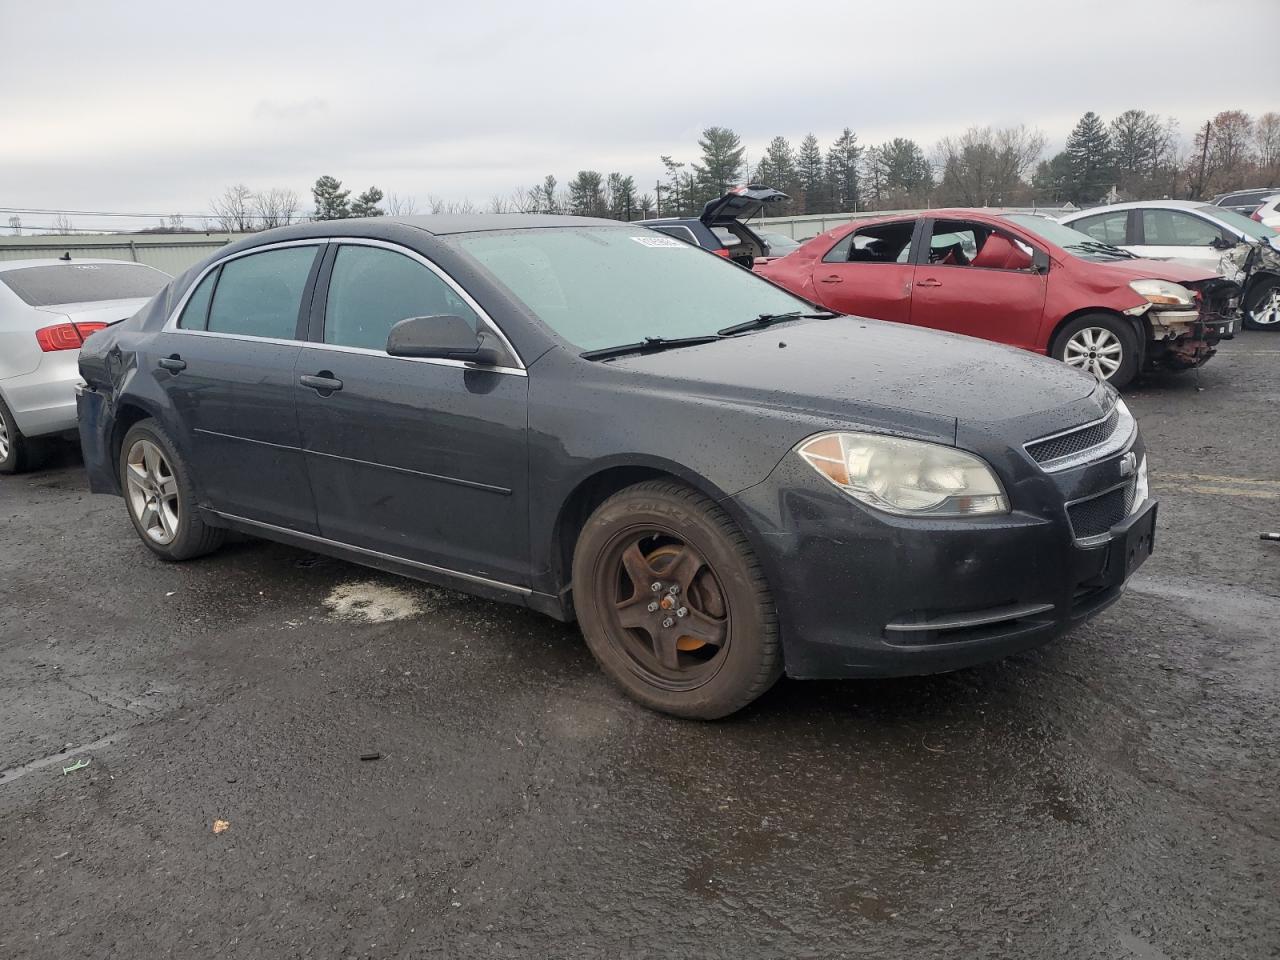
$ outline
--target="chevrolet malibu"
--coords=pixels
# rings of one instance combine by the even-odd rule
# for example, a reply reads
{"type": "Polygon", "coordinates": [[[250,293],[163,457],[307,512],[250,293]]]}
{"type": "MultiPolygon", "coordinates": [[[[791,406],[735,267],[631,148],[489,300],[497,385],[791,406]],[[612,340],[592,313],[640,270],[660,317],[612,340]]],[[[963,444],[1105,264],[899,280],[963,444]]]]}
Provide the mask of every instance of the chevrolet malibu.
{"type": "Polygon", "coordinates": [[[327,221],[273,230],[236,243],[172,282],[135,317],[93,335],[81,350],[80,432],[93,491],[121,495],[142,544],[169,561],[213,552],[229,530],[248,533],[573,620],[606,674],[638,702],[682,717],[718,718],[749,704],[780,677],[880,677],[952,670],[1043,644],[1113,602],[1151,550],[1157,504],[1148,497],[1144,449],[1135,422],[1113,389],[1064,364],[964,337],[827,313],[712,254],[638,226],[562,216],[492,216],[327,221]]]}

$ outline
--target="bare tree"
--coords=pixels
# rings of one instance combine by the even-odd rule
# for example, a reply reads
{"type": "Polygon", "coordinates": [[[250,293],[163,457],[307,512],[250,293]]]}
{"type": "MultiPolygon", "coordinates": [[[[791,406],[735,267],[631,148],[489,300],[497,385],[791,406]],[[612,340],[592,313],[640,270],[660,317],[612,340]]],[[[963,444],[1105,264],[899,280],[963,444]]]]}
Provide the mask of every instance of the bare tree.
{"type": "Polygon", "coordinates": [[[494,194],[490,199],[488,212],[494,214],[503,214],[511,212],[509,199],[501,195],[494,194]]]}
{"type": "Polygon", "coordinates": [[[468,199],[461,201],[448,201],[433,195],[428,195],[427,202],[429,212],[434,215],[445,214],[457,214],[466,215],[478,213],[479,211],[474,203],[468,199]]]}
{"type": "Polygon", "coordinates": [[[284,188],[272,188],[268,190],[260,192],[253,197],[253,209],[259,225],[263,230],[290,224],[294,219],[299,206],[299,197],[294,191],[284,188]]]}
{"type": "Polygon", "coordinates": [[[230,232],[251,232],[254,218],[252,208],[254,204],[254,195],[251,189],[242,183],[227,187],[221,196],[211,200],[211,208],[221,229],[230,232]]]}
{"type": "Polygon", "coordinates": [[[386,196],[386,207],[388,215],[401,217],[414,215],[417,211],[416,200],[411,196],[401,196],[392,192],[386,196]]]}
{"type": "Polygon", "coordinates": [[[1258,118],[1254,127],[1254,143],[1261,176],[1267,185],[1274,185],[1280,178],[1280,113],[1268,112],[1258,118]]]}
{"type": "Polygon", "coordinates": [[[538,188],[531,188],[517,187],[511,194],[509,201],[511,212],[524,213],[532,213],[537,211],[538,203],[538,188]]]}
{"type": "Polygon", "coordinates": [[[1024,200],[1029,188],[1024,179],[1043,153],[1046,140],[1040,131],[1020,125],[996,130],[990,127],[971,127],[961,137],[945,137],[935,148],[935,162],[941,170],[940,193],[945,202],[971,206],[1009,205],[1024,200]]]}
{"type": "Polygon", "coordinates": [[[67,235],[73,233],[75,228],[73,223],[65,214],[59,213],[54,220],[52,233],[60,235],[67,235]]]}

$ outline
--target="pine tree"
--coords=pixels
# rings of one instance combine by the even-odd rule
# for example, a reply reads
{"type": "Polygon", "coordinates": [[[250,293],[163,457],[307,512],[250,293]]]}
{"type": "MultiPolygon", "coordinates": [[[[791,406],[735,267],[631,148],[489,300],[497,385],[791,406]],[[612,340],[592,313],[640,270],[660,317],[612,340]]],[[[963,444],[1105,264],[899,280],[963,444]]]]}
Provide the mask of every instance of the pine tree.
{"type": "Polygon", "coordinates": [[[384,211],[377,205],[384,197],[383,192],[375,186],[371,186],[368,190],[360,194],[355,201],[350,204],[350,217],[376,217],[384,215],[384,211]]]}
{"type": "Polygon", "coordinates": [[[535,207],[537,212],[548,214],[555,214],[560,212],[557,195],[557,180],[554,175],[548,174],[539,188],[535,188],[535,207]]]}
{"type": "Polygon", "coordinates": [[[1069,199],[1075,202],[1090,202],[1100,200],[1114,181],[1114,172],[1111,139],[1106,127],[1101,118],[1091,110],[1084,114],[1067,139],[1066,148],[1070,170],[1069,199]]]}
{"type": "Polygon", "coordinates": [[[729,128],[714,126],[705,129],[698,145],[702,152],[702,163],[692,165],[705,200],[721,196],[732,186],[738,183],[743,173],[745,150],[738,135],[729,128]]]}
{"type": "Polygon", "coordinates": [[[314,219],[319,220],[345,219],[351,215],[348,203],[350,190],[341,190],[342,182],[331,176],[325,175],[318,178],[312,190],[316,206],[314,219]]]}
{"type": "Polygon", "coordinates": [[[635,191],[635,182],[632,176],[623,176],[619,173],[609,173],[607,180],[607,199],[608,215],[611,219],[627,221],[634,218],[637,210],[637,203],[635,191]]]}
{"type": "Polygon", "coordinates": [[[804,194],[803,209],[805,214],[810,214],[826,212],[825,205],[822,201],[822,196],[824,181],[824,169],[821,148],[813,133],[808,133],[802,141],[796,157],[797,180],[804,194]]]}
{"type": "Polygon", "coordinates": [[[603,187],[603,178],[598,171],[583,170],[569,183],[570,201],[570,210],[573,215],[591,217],[604,217],[607,212],[603,187]]]}
{"type": "Polygon", "coordinates": [[[856,211],[861,201],[860,178],[859,169],[861,164],[862,148],[858,145],[856,135],[847,126],[828,151],[826,164],[830,196],[835,210],[842,212],[856,211]]]}

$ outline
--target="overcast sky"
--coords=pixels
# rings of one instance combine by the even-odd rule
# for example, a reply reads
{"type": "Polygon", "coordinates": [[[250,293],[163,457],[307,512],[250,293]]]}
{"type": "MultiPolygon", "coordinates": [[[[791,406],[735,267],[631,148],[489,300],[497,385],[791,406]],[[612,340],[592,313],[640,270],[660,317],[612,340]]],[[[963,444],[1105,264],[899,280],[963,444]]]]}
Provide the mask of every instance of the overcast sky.
{"type": "MultiPolygon", "coordinates": [[[[884,2],[591,2],[309,3],[35,2],[0,0],[0,207],[201,214],[228,183],[294,188],[311,211],[310,184],[329,173],[357,192],[370,184],[423,201],[429,195],[482,202],[553,173],[565,183],[581,168],[634,174],[643,192],[652,192],[661,153],[692,161],[700,129],[717,123],[738,131],[754,161],[774,134],[797,140],[811,130],[826,144],[848,125],[865,145],[904,135],[926,145],[974,124],[1039,126],[1056,150],[1080,114],[1091,108],[1108,118],[1131,106],[1176,116],[1185,135],[1219,109],[1280,110],[1280,80],[1247,38],[1235,49],[1221,38],[1275,37],[1280,20],[1277,0],[1158,0],[1154,2],[884,2]]],[[[53,217],[28,214],[27,225],[49,224],[53,217]]],[[[73,215],[77,227],[111,223],[73,215]]]]}

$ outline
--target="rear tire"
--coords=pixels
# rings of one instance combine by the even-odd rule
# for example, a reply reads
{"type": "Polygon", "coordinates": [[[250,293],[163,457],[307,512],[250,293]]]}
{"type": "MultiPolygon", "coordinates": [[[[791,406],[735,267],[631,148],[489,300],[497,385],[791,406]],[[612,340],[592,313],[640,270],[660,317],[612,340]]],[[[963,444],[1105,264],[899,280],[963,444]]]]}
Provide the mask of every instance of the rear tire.
{"type": "Polygon", "coordinates": [[[47,456],[48,446],[43,440],[27,438],[22,434],[5,402],[0,398],[0,474],[17,474],[37,468],[43,463],[47,456]]]}
{"type": "Polygon", "coordinates": [[[1252,330],[1280,331],[1280,278],[1266,277],[1252,287],[1243,308],[1243,326],[1252,330]]]}
{"type": "Polygon", "coordinates": [[[1055,338],[1050,351],[1054,358],[1089,373],[1119,390],[1132,382],[1139,371],[1139,345],[1137,336],[1131,324],[1120,318],[1104,313],[1096,313],[1082,316],[1065,325],[1055,338]]]}
{"type": "Polygon", "coordinates": [[[607,675],[631,698],[655,710],[685,718],[715,719],[734,713],[767,691],[783,672],[776,611],[762,568],[741,531],[725,511],[708,498],[683,485],[668,481],[650,481],[627,488],[605,501],[587,520],[576,544],[573,563],[574,602],[581,630],[591,651],[607,675]]]}
{"type": "Polygon", "coordinates": [[[212,552],[222,545],[226,531],[205,524],[198,515],[191,478],[187,466],[170,439],[154,419],[145,419],[135,424],[127,433],[121,445],[119,461],[120,484],[129,516],[140,538],[157,556],[169,561],[184,561],[212,552]]]}

